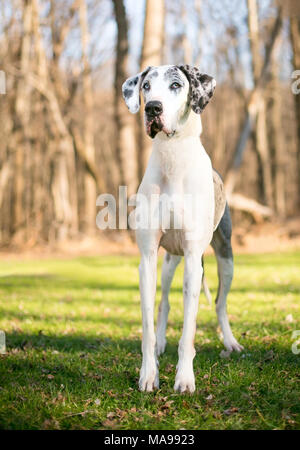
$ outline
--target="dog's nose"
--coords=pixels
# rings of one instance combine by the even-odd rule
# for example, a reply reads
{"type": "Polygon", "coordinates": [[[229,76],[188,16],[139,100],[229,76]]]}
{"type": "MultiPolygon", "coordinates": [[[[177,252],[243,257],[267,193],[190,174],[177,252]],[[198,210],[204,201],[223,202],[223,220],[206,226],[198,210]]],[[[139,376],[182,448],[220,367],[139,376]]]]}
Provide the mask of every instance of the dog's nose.
{"type": "Polygon", "coordinates": [[[163,110],[163,106],[161,102],[159,101],[151,101],[146,104],[145,109],[146,114],[151,117],[155,117],[161,114],[163,110]]]}

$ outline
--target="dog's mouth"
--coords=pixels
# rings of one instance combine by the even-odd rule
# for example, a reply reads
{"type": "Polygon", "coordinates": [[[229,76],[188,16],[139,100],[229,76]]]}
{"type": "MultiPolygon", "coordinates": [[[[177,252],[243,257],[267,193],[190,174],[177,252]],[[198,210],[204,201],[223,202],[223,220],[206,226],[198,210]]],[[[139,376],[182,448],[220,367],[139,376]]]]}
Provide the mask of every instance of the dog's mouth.
{"type": "Polygon", "coordinates": [[[149,136],[153,139],[156,135],[158,132],[162,131],[163,127],[162,121],[161,121],[160,117],[157,117],[149,119],[147,117],[146,122],[146,131],[149,136]]]}
{"type": "Polygon", "coordinates": [[[170,131],[165,128],[163,123],[162,122],[160,117],[159,116],[154,118],[148,119],[147,117],[146,122],[146,131],[149,136],[153,139],[156,135],[158,132],[163,131],[168,137],[172,137],[175,133],[175,131],[170,132],[170,131]]]}

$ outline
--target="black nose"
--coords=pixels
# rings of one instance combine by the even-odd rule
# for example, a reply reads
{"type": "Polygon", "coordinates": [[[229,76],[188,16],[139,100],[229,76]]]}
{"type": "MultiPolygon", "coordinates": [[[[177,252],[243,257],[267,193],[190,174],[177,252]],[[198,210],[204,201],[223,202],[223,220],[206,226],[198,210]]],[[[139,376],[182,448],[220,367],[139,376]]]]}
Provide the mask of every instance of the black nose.
{"type": "Polygon", "coordinates": [[[146,104],[145,109],[146,114],[151,117],[155,117],[161,114],[163,110],[163,107],[161,102],[159,101],[151,101],[146,104]]]}

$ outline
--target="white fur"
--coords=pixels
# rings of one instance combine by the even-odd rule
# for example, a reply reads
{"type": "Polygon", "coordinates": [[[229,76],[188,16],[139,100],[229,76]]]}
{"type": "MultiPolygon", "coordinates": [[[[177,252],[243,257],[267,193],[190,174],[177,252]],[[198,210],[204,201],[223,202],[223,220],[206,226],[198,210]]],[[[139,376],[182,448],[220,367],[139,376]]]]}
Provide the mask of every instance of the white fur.
{"type": "MultiPolygon", "coordinates": [[[[158,368],[156,363],[155,348],[154,319],[153,315],[156,279],[156,257],[159,241],[171,253],[183,253],[185,257],[184,292],[184,322],[183,331],[179,346],[179,359],[174,389],[182,392],[187,391],[193,392],[195,388],[193,369],[193,360],[195,353],[193,342],[196,328],[196,320],[202,275],[202,269],[201,258],[212,237],[214,212],[214,199],[213,182],[211,162],[200,141],[201,123],[199,116],[191,111],[185,123],[170,140],[164,132],[159,132],[153,142],[153,149],[146,172],[138,192],[150,197],[151,193],[156,193],[182,196],[189,193],[199,193],[202,218],[201,229],[191,242],[186,236],[187,230],[175,230],[178,235],[179,249],[173,248],[172,230],[168,230],[164,233],[153,230],[136,230],[137,241],[142,257],[140,268],[140,283],[143,320],[143,360],[140,378],[140,389],[149,391],[158,386],[158,368]]],[[[167,310],[165,298],[162,305],[166,307],[158,324],[157,350],[160,354],[164,348],[164,339],[167,310]]],[[[172,128],[172,117],[167,126],[172,128]]],[[[176,116],[176,109],[172,115],[176,116]]]]}
{"type": "Polygon", "coordinates": [[[189,90],[189,85],[186,77],[182,72],[180,75],[186,84],[177,96],[169,89],[168,82],[164,77],[167,70],[173,66],[161,66],[154,69],[156,70],[159,76],[151,78],[151,70],[142,82],[142,87],[141,91],[143,95],[145,105],[152,100],[161,101],[163,105],[163,112],[161,116],[162,122],[164,123],[166,131],[170,133],[177,129],[177,135],[182,126],[185,128],[186,124],[184,114],[188,98],[189,90]],[[143,85],[148,81],[152,88],[147,92],[143,87],[143,85]]]}
{"type": "MultiPolygon", "coordinates": [[[[176,196],[183,205],[185,194],[197,198],[196,209],[199,219],[199,226],[192,232],[185,224],[181,230],[173,229],[164,230],[162,226],[158,229],[140,229],[136,231],[137,242],[141,255],[139,270],[143,332],[142,343],[143,360],[140,375],[139,386],[142,391],[151,391],[159,385],[157,356],[163,352],[166,344],[165,335],[169,309],[168,294],[175,269],[180,260],[180,255],[184,255],[184,323],[178,350],[179,357],[174,389],[181,392],[195,392],[195,380],[193,370],[193,360],[195,355],[194,342],[199,297],[203,272],[201,258],[212,238],[214,225],[214,191],[211,161],[204,149],[199,138],[202,130],[200,116],[194,113],[188,105],[189,85],[184,73],[185,85],[176,96],[170,89],[165,73],[171,66],[152,68],[159,73],[156,77],[151,77],[151,69],[141,83],[145,103],[155,100],[161,102],[163,106],[162,120],[163,130],[157,133],[153,141],[153,148],[146,171],[138,192],[150,199],[152,194],[176,196]],[[154,329],[154,310],[157,269],[157,252],[160,244],[171,254],[169,260],[165,257],[162,273],[162,299],[160,304],[156,335],[154,329]],[[142,86],[148,79],[152,88],[146,93],[142,86]]],[[[218,313],[224,337],[224,343],[227,348],[235,347],[235,341],[228,328],[226,312],[221,300],[218,313]]],[[[222,281],[220,298],[226,298],[226,280],[222,281]]],[[[138,93],[136,89],[133,98],[129,100],[136,105],[138,93]]],[[[138,212],[143,215],[143,210],[138,212]]]]}

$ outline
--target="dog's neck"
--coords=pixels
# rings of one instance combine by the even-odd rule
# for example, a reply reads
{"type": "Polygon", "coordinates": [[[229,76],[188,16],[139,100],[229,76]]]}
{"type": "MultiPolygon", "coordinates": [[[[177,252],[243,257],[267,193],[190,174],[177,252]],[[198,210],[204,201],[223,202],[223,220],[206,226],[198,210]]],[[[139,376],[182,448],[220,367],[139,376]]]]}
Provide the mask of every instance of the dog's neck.
{"type": "Polygon", "coordinates": [[[189,138],[194,137],[199,138],[202,132],[202,124],[200,115],[195,113],[191,110],[190,110],[187,118],[183,117],[179,122],[179,126],[175,133],[173,137],[168,137],[165,133],[161,132],[156,135],[154,141],[166,141],[172,144],[176,140],[181,140],[185,138],[189,138]]]}
{"type": "Polygon", "coordinates": [[[176,179],[183,174],[186,168],[194,158],[193,153],[195,152],[199,154],[203,148],[200,139],[202,128],[200,116],[191,111],[188,117],[181,125],[172,137],[168,137],[165,133],[161,132],[157,134],[153,141],[153,154],[155,158],[158,158],[158,164],[163,174],[170,179],[176,179]]]}
{"type": "Polygon", "coordinates": [[[177,133],[175,133],[174,137],[180,138],[191,137],[193,136],[199,138],[202,132],[202,124],[200,115],[195,113],[194,113],[192,109],[189,113],[187,120],[183,122],[179,121],[179,129],[177,133]]]}

